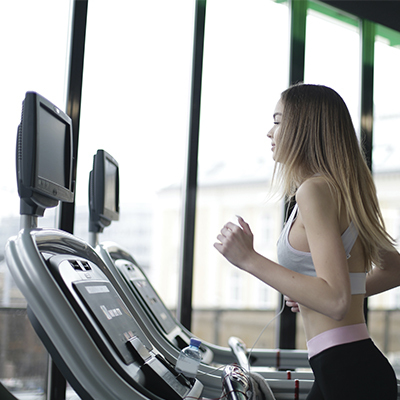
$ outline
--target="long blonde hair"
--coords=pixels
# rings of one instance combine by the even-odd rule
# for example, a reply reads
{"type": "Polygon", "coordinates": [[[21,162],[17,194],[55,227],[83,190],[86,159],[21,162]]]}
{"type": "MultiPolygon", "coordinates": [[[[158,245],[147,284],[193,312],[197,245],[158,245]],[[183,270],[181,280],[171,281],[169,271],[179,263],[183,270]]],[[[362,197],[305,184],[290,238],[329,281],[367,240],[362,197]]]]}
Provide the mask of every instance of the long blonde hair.
{"type": "Polygon", "coordinates": [[[284,91],[281,96],[284,109],[280,125],[279,142],[275,158],[280,161],[275,164],[273,180],[278,180],[285,195],[290,199],[294,196],[298,186],[305,178],[319,174],[325,179],[337,197],[339,212],[344,206],[348,217],[356,225],[362,245],[366,262],[366,270],[370,270],[371,264],[380,265],[379,251],[383,249],[392,250],[394,241],[386,231],[376,194],[376,189],[369,169],[363,156],[347,106],[339,94],[330,88],[318,85],[297,84],[284,91]]]}

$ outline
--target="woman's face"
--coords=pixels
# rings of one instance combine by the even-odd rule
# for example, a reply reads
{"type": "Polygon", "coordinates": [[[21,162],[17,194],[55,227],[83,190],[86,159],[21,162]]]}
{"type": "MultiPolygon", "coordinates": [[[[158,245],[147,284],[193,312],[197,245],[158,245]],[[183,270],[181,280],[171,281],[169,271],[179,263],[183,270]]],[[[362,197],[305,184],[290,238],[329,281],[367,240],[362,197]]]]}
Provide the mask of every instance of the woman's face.
{"type": "Polygon", "coordinates": [[[270,130],[267,135],[271,140],[271,149],[273,153],[273,158],[276,162],[277,161],[276,156],[276,152],[279,145],[279,141],[280,125],[282,119],[283,111],[283,104],[281,100],[280,99],[276,105],[273,115],[273,126],[270,130]]]}

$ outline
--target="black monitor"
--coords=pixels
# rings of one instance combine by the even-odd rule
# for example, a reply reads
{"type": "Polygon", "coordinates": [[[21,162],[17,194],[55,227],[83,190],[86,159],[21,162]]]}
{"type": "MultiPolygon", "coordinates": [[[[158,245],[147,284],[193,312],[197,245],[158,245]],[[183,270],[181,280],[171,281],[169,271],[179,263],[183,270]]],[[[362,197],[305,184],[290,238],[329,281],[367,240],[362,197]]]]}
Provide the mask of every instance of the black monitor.
{"type": "Polygon", "coordinates": [[[45,209],[57,206],[59,201],[72,202],[74,198],[73,184],[72,180],[73,154],[72,123],[71,118],[49,101],[37,93],[28,91],[23,102],[21,122],[18,128],[17,141],[16,161],[18,192],[20,197],[20,211],[21,215],[43,216],[45,209]]]}
{"type": "Polygon", "coordinates": [[[119,167],[117,161],[109,154],[103,150],[98,150],[93,159],[93,168],[90,173],[89,182],[89,232],[103,232],[104,227],[109,226],[113,220],[119,220],[119,167]]]}

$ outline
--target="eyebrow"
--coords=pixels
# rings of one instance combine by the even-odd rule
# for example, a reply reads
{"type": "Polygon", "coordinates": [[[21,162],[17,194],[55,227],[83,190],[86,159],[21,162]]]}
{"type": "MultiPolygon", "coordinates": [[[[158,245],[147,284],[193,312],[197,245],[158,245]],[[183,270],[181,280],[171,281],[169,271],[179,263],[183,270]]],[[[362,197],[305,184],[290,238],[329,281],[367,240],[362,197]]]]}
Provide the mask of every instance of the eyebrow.
{"type": "Polygon", "coordinates": [[[279,115],[282,116],[282,113],[276,112],[278,113],[274,113],[273,115],[273,119],[275,119],[275,117],[279,115]]]}

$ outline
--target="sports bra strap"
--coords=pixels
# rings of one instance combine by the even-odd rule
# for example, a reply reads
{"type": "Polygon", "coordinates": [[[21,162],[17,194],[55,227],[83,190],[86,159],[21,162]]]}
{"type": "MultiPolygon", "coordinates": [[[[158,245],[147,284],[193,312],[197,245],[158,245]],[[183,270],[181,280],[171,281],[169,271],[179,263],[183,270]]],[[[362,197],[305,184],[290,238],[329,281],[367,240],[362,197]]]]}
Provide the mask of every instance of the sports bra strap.
{"type": "Polygon", "coordinates": [[[351,222],[349,226],[346,230],[342,235],[342,239],[347,258],[350,258],[350,253],[356,241],[358,236],[358,232],[353,222],[351,222]]]}
{"type": "Polygon", "coordinates": [[[359,294],[365,294],[366,292],[366,273],[349,273],[350,279],[351,289],[351,293],[352,295],[359,294]]]}

